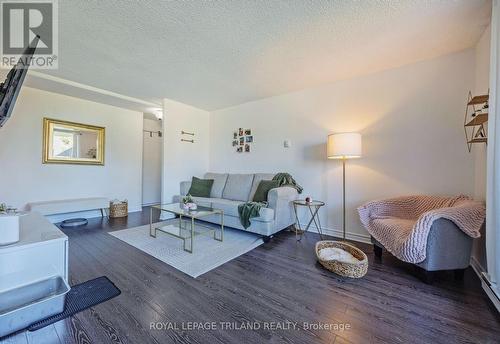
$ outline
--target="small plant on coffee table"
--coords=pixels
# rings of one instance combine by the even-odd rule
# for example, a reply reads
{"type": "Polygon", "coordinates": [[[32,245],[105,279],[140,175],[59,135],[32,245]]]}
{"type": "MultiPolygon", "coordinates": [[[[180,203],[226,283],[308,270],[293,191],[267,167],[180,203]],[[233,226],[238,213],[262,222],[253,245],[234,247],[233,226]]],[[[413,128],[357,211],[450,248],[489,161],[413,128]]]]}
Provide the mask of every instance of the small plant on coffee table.
{"type": "Polygon", "coordinates": [[[191,195],[189,194],[187,195],[182,198],[182,202],[183,204],[194,203],[194,201],[191,195]]]}

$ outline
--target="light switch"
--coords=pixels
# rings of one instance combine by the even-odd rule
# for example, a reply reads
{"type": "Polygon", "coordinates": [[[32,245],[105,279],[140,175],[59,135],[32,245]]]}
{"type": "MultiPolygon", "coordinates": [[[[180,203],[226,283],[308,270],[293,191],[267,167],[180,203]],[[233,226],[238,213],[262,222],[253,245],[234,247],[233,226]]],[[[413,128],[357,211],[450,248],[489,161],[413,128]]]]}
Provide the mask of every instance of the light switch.
{"type": "Polygon", "coordinates": [[[284,148],[287,148],[291,147],[291,140],[287,139],[284,141],[284,148]]]}

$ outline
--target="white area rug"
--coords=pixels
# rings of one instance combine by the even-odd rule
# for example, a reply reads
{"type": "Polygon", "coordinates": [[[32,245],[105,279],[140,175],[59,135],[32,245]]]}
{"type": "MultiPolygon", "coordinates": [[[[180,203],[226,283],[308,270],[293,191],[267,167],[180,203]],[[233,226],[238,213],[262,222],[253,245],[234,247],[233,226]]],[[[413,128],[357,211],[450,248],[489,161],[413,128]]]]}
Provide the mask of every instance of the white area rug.
{"type": "MultiPolygon", "coordinates": [[[[206,235],[197,235],[194,239],[194,252],[190,253],[183,250],[183,240],[158,231],[156,239],[149,235],[149,225],[142,226],[111,232],[109,234],[168,264],[169,265],[195,278],[257,247],[263,243],[262,238],[258,235],[234,229],[224,228],[224,242],[214,240],[212,236],[206,235]]],[[[163,222],[163,226],[170,222],[163,222]]]]}

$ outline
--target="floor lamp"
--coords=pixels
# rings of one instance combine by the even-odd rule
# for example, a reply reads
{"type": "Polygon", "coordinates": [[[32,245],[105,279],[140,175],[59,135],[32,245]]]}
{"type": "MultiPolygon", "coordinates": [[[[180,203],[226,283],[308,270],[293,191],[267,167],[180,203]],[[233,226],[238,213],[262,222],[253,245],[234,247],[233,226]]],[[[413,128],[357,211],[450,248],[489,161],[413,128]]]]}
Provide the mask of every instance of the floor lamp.
{"type": "Polygon", "coordinates": [[[335,134],[328,135],[327,150],[327,155],[328,159],[342,159],[343,175],[343,201],[342,205],[343,215],[343,239],[346,240],[346,212],[345,201],[346,197],[345,186],[345,165],[347,159],[356,158],[361,158],[362,144],[361,134],[357,133],[339,133],[335,134]]]}

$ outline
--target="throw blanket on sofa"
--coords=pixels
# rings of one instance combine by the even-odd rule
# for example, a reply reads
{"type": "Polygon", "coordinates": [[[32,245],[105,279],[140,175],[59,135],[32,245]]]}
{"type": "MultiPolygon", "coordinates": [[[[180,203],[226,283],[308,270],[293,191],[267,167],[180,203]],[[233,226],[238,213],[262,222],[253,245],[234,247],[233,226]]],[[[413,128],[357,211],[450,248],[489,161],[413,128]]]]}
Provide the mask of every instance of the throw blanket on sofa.
{"type": "MultiPolygon", "coordinates": [[[[245,229],[251,225],[250,219],[256,217],[260,217],[260,209],[263,207],[267,207],[267,202],[247,202],[242,204],[238,205],[238,210],[240,222],[245,229]]],[[[299,194],[302,193],[303,189],[295,180],[289,173],[277,173],[272,179],[278,181],[278,186],[289,186],[295,188],[299,194]]]]}
{"type": "Polygon", "coordinates": [[[260,212],[260,208],[268,206],[266,202],[249,202],[238,205],[238,210],[240,221],[242,225],[245,229],[249,227],[251,225],[250,218],[259,217],[260,212]]]}
{"type": "Polygon", "coordinates": [[[289,173],[277,173],[272,179],[278,181],[280,187],[281,186],[289,186],[295,188],[299,194],[301,194],[303,190],[303,189],[295,180],[289,173]]]}
{"type": "Polygon", "coordinates": [[[425,260],[428,234],[434,221],[441,218],[450,220],[466,234],[474,239],[480,236],[480,229],[485,219],[485,208],[483,203],[475,201],[468,197],[462,195],[450,198],[431,196],[410,196],[370,202],[358,208],[360,219],[367,231],[390,252],[399,259],[411,263],[418,263],[425,260]]]}

